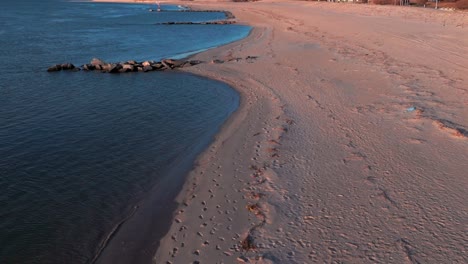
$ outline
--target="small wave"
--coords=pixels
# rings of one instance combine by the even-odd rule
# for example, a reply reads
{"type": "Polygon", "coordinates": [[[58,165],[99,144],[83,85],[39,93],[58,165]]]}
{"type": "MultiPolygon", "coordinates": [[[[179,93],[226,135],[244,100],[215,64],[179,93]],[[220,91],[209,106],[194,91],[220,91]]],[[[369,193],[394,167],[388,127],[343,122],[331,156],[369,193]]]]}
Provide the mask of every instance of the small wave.
{"type": "Polygon", "coordinates": [[[206,49],[201,49],[187,52],[183,53],[176,54],[173,56],[169,56],[170,58],[177,59],[182,59],[195,54],[205,51],[211,48],[204,48],[206,49]]]}

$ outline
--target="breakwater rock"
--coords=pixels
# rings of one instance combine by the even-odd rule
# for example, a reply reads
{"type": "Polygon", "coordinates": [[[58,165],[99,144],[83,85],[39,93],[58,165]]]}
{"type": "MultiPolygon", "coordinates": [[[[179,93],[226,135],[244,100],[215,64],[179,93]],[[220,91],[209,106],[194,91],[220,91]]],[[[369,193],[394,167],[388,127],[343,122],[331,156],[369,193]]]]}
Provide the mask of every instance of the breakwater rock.
{"type": "Polygon", "coordinates": [[[99,59],[95,58],[90,63],[82,65],[81,67],[75,67],[72,63],[57,64],[52,66],[47,69],[48,72],[55,72],[64,70],[67,71],[98,71],[106,73],[115,73],[138,72],[160,71],[169,70],[190,66],[196,65],[202,63],[202,61],[194,60],[181,60],[167,59],[159,61],[149,61],[139,62],[132,60],[124,62],[114,63],[108,63],[99,59]]]}
{"type": "Polygon", "coordinates": [[[80,69],[75,67],[73,64],[69,63],[65,63],[63,64],[57,64],[50,67],[49,67],[47,71],[51,72],[55,71],[68,70],[79,71],[80,69]]]}
{"type": "Polygon", "coordinates": [[[221,20],[217,21],[213,21],[195,22],[165,22],[157,23],[154,25],[224,25],[233,24],[237,23],[233,20],[221,20]]]}
{"type": "Polygon", "coordinates": [[[159,12],[193,12],[191,13],[197,12],[214,13],[224,13],[226,17],[226,19],[235,19],[235,17],[232,12],[224,10],[204,10],[192,9],[188,8],[190,9],[174,10],[162,10],[159,12]]]}

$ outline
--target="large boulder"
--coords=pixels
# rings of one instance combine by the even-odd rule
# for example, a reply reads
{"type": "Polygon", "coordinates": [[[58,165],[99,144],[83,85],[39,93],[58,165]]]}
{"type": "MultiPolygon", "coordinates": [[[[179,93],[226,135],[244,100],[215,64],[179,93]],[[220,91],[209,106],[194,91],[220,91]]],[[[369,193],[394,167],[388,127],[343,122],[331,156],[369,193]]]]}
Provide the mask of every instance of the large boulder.
{"type": "Polygon", "coordinates": [[[112,64],[108,63],[104,64],[99,64],[95,65],[96,69],[99,69],[100,66],[100,70],[102,70],[104,72],[109,72],[112,66],[112,64]]]}
{"type": "Polygon", "coordinates": [[[82,67],[83,70],[88,71],[94,70],[96,69],[94,65],[90,64],[84,64],[82,67]]]}
{"type": "Polygon", "coordinates": [[[91,65],[95,66],[99,65],[103,65],[107,64],[107,63],[99,59],[95,58],[93,58],[90,63],[91,65]]]}
{"type": "Polygon", "coordinates": [[[160,70],[164,68],[162,64],[163,63],[157,62],[152,64],[151,63],[151,67],[156,70],[160,70]]]}
{"type": "Polygon", "coordinates": [[[62,71],[63,70],[71,70],[75,69],[75,66],[73,64],[69,63],[63,63],[65,64],[61,64],[62,71]]]}
{"type": "Polygon", "coordinates": [[[153,71],[153,69],[149,64],[148,66],[144,66],[143,69],[144,72],[153,71]]]}
{"type": "Polygon", "coordinates": [[[154,63],[154,61],[144,61],[142,64],[142,66],[151,66],[152,63],[154,63]]]}
{"type": "Polygon", "coordinates": [[[52,66],[47,69],[48,72],[52,72],[64,70],[71,70],[76,71],[80,70],[73,65],[74,64],[68,63],[64,63],[62,64],[57,64],[52,66]]]}
{"type": "Polygon", "coordinates": [[[166,62],[166,60],[162,60],[161,63],[163,66],[163,68],[170,70],[172,69],[172,64],[166,62]]]}
{"type": "Polygon", "coordinates": [[[172,68],[176,68],[183,67],[186,62],[185,60],[181,60],[165,59],[167,60],[163,60],[172,68]]]}
{"type": "Polygon", "coordinates": [[[123,68],[121,64],[109,64],[109,67],[107,72],[112,73],[119,73],[119,71],[123,68]]]}
{"type": "Polygon", "coordinates": [[[133,65],[129,64],[123,64],[122,67],[122,69],[120,69],[120,72],[130,72],[134,71],[135,67],[133,65]]]}
{"type": "Polygon", "coordinates": [[[102,70],[103,72],[112,73],[118,73],[121,68],[122,70],[122,65],[117,63],[108,63],[106,64],[100,66],[102,66],[102,70]]]}

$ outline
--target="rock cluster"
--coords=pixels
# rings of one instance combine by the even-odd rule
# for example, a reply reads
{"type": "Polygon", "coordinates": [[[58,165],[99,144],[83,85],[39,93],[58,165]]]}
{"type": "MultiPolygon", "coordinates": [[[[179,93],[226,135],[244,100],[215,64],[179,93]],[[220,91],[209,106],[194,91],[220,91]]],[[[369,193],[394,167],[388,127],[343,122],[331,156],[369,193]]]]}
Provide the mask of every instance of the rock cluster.
{"type": "Polygon", "coordinates": [[[217,21],[213,21],[195,22],[165,22],[157,23],[154,25],[224,25],[233,24],[237,23],[233,20],[221,20],[217,21]]]}
{"type": "Polygon", "coordinates": [[[57,64],[50,67],[49,67],[47,71],[52,72],[54,71],[69,70],[79,71],[80,69],[75,67],[73,64],[69,63],[65,63],[63,64],[57,64]]]}
{"type": "Polygon", "coordinates": [[[139,62],[132,60],[126,62],[114,63],[108,63],[103,61],[99,59],[94,58],[89,64],[85,64],[80,67],[75,67],[73,64],[69,63],[53,65],[47,69],[48,72],[52,72],[64,70],[70,70],[77,71],[81,70],[88,71],[98,71],[108,73],[142,72],[157,71],[169,70],[188,66],[192,66],[203,62],[196,60],[179,60],[167,59],[159,61],[149,61],[139,62]]]}
{"type": "Polygon", "coordinates": [[[235,17],[230,11],[220,10],[197,10],[189,9],[185,9],[183,10],[177,10],[177,12],[219,12],[224,13],[226,17],[226,19],[235,19],[235,17]]]}

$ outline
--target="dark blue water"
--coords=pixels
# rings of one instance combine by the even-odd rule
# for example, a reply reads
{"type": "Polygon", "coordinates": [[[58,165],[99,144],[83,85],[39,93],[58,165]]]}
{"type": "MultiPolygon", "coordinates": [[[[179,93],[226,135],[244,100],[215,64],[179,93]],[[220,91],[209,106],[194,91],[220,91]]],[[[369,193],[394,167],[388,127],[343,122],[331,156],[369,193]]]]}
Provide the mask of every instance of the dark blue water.
{"type": "MultiPolygon", "coordinates": [[[[0,129],[0,263],[91,263],[109,242],[106,237],[134,211],[134,206],[142,203],[156,189],[178,190],[193,157],[207,145],[220,126],[239,104],[238,94],[225,84],[188,74],[173,72],[134,73],[115,75],[90,72],[66,73],[48,73],[44,70],[51,64],[66,62],[83,64],[96,57],[111,61],[157,59],[179,56],[221,45],[245,37],[250,31],[249,27],[233,25],[194,25],[158,26],[153,23],[167,21],[200,21],[223,19],[223,13],[148,12],[148,5],[83,3],[48,0],[37,1],[27,0],[18,1],[3,0],[0,9],[0,129]]],[[[156,205],[171,204],[168,200],[155,200],[156,205]]],[[[168,211],[152,211],[158,218],[168,211]]],[[[161,198],[171,198],[174,194],[169,193],[161,198]]],[[[178,7],[164,6],[175,11],[178,7]]]]}

